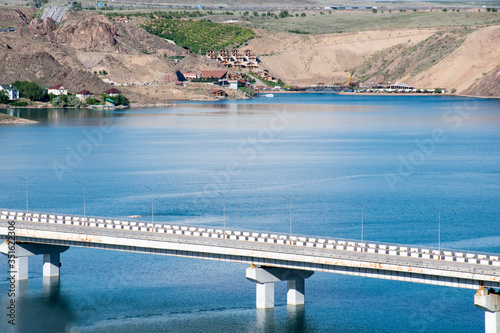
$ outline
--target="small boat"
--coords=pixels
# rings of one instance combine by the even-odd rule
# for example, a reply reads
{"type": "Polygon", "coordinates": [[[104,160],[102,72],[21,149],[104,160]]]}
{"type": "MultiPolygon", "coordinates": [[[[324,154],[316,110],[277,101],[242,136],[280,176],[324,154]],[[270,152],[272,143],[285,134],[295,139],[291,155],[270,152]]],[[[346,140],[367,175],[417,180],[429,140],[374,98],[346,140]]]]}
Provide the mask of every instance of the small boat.
{"type": "Polygon", "coordinates": [[[275,97],[275,95],[271,93],[267,93],[269,94],[265,94],[264,97],[271,98],[275,97]]]}

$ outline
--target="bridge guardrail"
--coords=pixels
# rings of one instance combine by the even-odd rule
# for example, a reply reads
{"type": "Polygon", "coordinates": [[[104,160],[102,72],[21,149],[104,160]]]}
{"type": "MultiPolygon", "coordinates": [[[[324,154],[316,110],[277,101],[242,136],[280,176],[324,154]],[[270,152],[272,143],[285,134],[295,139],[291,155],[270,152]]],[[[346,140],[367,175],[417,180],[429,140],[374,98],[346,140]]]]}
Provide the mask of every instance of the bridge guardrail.
{"type": "Polygon", "coordinates": [[[500,267],[500,260],[498,255],[480,253],[435,249],[374,242],[362,243],[357,241],[316,237],[301,235],[288,235],[277,233],[236,230],[230,229],[223,230],[218,228],[191,226],[171,224],[161,224],[95,217],[86,217],[74,215],[59,215],[47,213],[11,211],[1,210],[0,219],[57,224],[64,224],[102,228],[149,232],[173,234],[198,237],[219,238],[226,238],[231,240],[266,243],[337,250],[355,252],[362,252],[387,255],[466,263],[500,267]]]}

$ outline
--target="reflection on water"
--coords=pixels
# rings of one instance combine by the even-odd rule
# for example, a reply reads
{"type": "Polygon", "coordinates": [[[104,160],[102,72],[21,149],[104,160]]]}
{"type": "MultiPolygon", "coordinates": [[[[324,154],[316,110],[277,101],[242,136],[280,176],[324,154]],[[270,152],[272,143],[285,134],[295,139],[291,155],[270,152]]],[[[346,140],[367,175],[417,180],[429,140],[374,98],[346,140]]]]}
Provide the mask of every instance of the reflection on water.
{"type": "Polygon", "coordinates": [[[263,333],[268,332],[274,332],[275,330],[275,318],[274,309],[257,309],[256,312],[256,323],[255,321],[256,328],[255,332],[263,333]]]}
{"type": "Polygon", "coordinates": [[[16,285],[17,290],[16,305],[16,319],[15,332],[34,332],[38,333],[49,332],[66,332],[71,324],[76,318],[71,308],[70,303],[67,298],[61,295],[60,288],[59,277],[53,278],[43,278],[43,293],[39,296],[28,295],[28,280],[18,281],[16,285]]]}
{"type": "MultiPolygon", "coordinates": [[[[461,98],[439,97],[343,97],[311,94],[306,96],[281,96],[270,101],[224,101],[209,103],[185,103],[162,108],[107,111],[63,109],[15,109],[9,114],[41,120],[36,126],[0,126],[1,157],[0,208],[25,209],[26,187],[19,177],[35,176],[29,184],[29,209],[82,215],[85,203],[85,191],[78,182],[91,181],[86,188],[86,211],[90,215],[121,217],[140,214],[150,221],[153,198],[155,221],[186,223],[244,229],[284,232],[289,230],[289,207],[283,196],[297,195],[293,203],[293,230],[297,233],[359,240],[361,212],[355,201],[369,202],[364,213],[364,235],[366,240],[438,246],[438,221],[432,206],[449,207],[441,218],[441,246],[498,252],[499,198],[500,100],[478,100],[474,110],[461,98]],[[444,130],[446,139],[429,146],[435,128],[444,130]],[[224,207],[217,190],[233,189],[224,207]],[[61,181],[53,167],[55,161],[67,168],[61,181]],[[386,176],[397,174],[403,178],[391,189],[386,176]],[[114,124],[113,131],[104,131],[100,123],[114,124]],[[161,185],[153,196],[145,186],[161,185]],[[452,110],[453,122],[442,119],[448,110],[452,110]],[[471,116],[455,118],[464,108],[471,116]],[[415,161],[410,170],[402,161],[415,161]]],[[[452,294],[438,287],[319,273],[309,279],[305,307],[284,306],[283,299],[274,310],[255,310],[255,285],[244,280],[244,267],[230,263],[74,248],[64,253],[61,283],[32,274],[29,299],[21,297],[19,314],[26,332],[63,332],[68,325],[76,332],[343,332],[419,332],[423,321],[435,332],[452,331],[480,332],[485,314],[472,306],[473,291],[461,290],[452,294]],[[359,291],[353,296],[353,283],[359,291]]],[[[6,304],[8,284],[4,278],[0,279],[0,305],[6,304]]],[[[0,271],[6,278],[7,260],[0,260],[0,271]]],[[[0,320],[0,333],[8,326],[0,320]]],[[[20,292],[27,293],[27,282],[20,292]]]]}
{"type": "Polygon", "coordinates": [[[46,108],[35,109],[31,108],[17,108],[13,109],[9,108],[10,109],[0,110],[1,112],[11,116],[28,119],[41,122],[52,124],[56,123],[60,120],[67,119],[77,119],[100,118],[120,117],[121,114],[110,111],[87,109],[46,108]]]}

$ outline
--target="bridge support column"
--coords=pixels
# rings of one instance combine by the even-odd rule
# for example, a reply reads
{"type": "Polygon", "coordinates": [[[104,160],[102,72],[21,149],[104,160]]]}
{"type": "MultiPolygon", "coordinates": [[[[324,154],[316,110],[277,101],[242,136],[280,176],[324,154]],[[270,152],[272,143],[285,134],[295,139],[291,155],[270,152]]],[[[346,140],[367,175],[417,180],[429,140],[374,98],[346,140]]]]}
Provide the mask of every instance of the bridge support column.
{"type": "Polygon", "coordinates": [[[482,286],[477,292],[474,297],[474,302],[476,307],[480,309],[485,311],[485,333],[500,333],[500,294],[492,289],[487,290],[482,286]]]}
{"type": "Polygon", "coordinates": [[[287,305],[303,305],[305,302],[305,279],[297,277],[287,280],[287,305]]]}
{"type": "Polygon", "coordinates": [[[304,304],[305,294],[305,279],[311,276],[315,272],[311,271],[307,271],[291,269],[271,267],[258,267],[251,265],[246,271],[246,278],[251,281],[256,282],[256,307],[259,309],[274,308],[274,283],[287,280],[287,305],[300,305],[304,304]]]}
{"type": "Polygon", "coordinates": [[[16,281],[23,280],[27,280],[28,278],[28,256],[24,256],[26,257],[17,257],[10,259],[14,261],[11,261],[9,267],[10,265],[10,272],[13,277],[14,275],[14,277],[16,281]]]}
{"type": "Polygon", "coordinates": [[[0,245],[0,252],[8,256],[14,256],[14,268],[11,267],[11,272],[17,272],[15,273],[16,280],[28,280],[28,259],[30,256],[43,254],[43,277],[50,277],[59,276],[60,258],[60,253],[65,251],[70,247],[66,246],[49,245],[30,243],[20,243],[6,241],[0,245]]]}
{"type": "Polygon", "coordinates": [[[257,281],[256,286],[256,305],[257,309],[263,309],[274,308],[274,283],[258,283],[257,281]]]}
{"type": "Polygon", "coordinates": [[[60,252],[51,252],[53,253],[49,253],[43,254],[43,276],[46,277],[52,277],[59,276],[60,268],[60,252]]]}

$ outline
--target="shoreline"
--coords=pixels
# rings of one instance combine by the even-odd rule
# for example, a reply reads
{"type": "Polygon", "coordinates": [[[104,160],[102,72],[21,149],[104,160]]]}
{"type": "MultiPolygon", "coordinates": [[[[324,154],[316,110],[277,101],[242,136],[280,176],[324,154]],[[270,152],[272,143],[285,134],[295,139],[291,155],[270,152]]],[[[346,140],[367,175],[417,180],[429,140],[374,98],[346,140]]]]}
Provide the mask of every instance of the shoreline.
{"type": "Polygon", "coordinates": [[[32,120],[31,120],[8,115],[1,113],[0,114],[0,125],[19,124],[36,124],[40,122],[32,120]]]}

